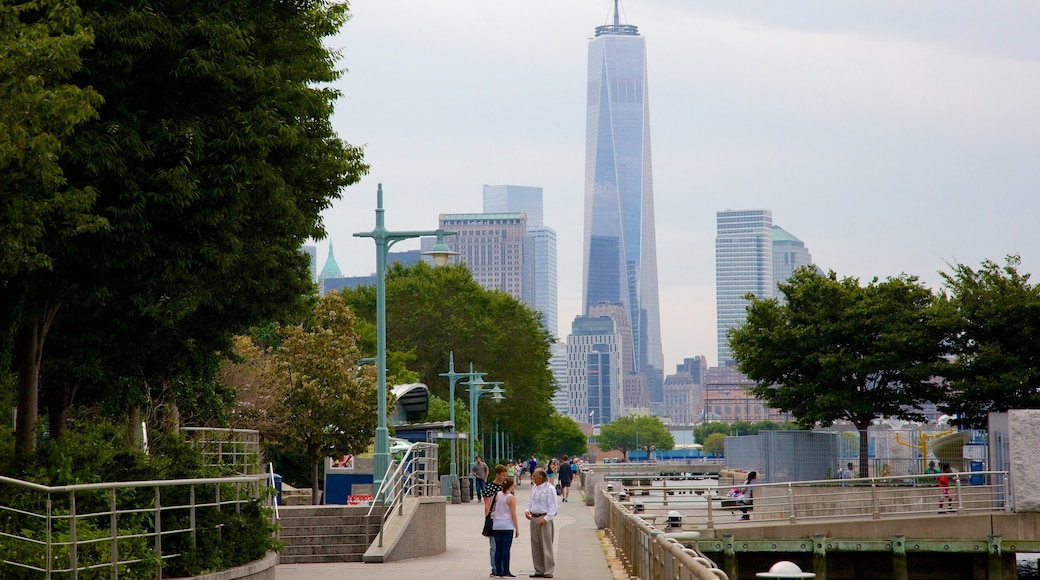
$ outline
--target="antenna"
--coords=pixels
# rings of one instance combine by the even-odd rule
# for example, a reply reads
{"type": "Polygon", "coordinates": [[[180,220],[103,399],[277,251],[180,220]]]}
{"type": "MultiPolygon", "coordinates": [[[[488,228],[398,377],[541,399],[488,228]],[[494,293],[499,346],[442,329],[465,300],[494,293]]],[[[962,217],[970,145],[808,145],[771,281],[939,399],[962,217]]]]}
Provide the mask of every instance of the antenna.
{"type": "Polygon", "coordinates": [[[618,4],[619,0],[614,0],[614,12],[613,25],[618,28],[620,24],[619,19],[619,9],[618,4]]]}

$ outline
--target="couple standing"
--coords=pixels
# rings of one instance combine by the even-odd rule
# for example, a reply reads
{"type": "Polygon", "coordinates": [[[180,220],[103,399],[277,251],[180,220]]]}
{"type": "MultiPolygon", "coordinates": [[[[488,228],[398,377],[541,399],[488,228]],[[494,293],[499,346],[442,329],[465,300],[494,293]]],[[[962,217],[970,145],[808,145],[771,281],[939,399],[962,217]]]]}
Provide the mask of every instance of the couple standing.
{"type": "MultiPolygon", "coordinates": [[[[516,512],[516,497],[512,493],[513,481],[505,477],[506,467],[499,465],[495,468],[495,480],[487,484],[484,497],[485,514],[492,513],[494,535],[490,538],[492,577],[515,577],[510,571],[510,551],[513,539],[519,537],[519,527],[516,512]]],[[[529,576],[535,578],[552,578],[555,568],[553,549],[554,526],[553,521],[557,513],[556,491],[549,483],[545,469],[538,468],[532,474],[532,488],[524,515],[530,522],[532,556],[535,572],[529,576]]]]}

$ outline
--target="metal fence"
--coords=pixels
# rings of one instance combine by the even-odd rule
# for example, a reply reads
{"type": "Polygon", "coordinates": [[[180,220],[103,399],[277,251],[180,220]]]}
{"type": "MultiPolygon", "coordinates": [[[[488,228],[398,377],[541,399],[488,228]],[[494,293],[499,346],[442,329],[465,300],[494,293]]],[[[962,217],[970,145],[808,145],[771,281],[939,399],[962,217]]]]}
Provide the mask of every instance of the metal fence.
{"type": "MultiPolygon", "coordinates": [[[[187,546],[195,547],[199,532],[208,531],[201,522],[211,520],[212,511],[232,510],[238,514],[247,503],[272,500],[266,475],[219,478],[103,483],[62,486],[46,486],[0,476],[0,486],[11,486],[19,500],[16,507],[0,505],[0,578],[20,571],[48,579],[55,577],[77,579],[85,573],[107,571],[104,575],[115,580],[121,575],[142,575],[154,568],[156,578],[162,578],[164,561],[181,556],[180,550],[187,546]]],[[[217,533],[231,533],[218,528],[217,533]]]]}
{"type": "Polygon", "coordinates": [[[635,514],[652,522],[659,522],[678,515],[684,524],[713,528],[720,523],[732,523],[746,512],[752,520],[796,523],[806,519],[842,519],[865,518],[878,519],[883,517],[1011,511],[1011,477],[1007,471],[945,473],[952,480],[949,487],[938,487],[938,479],[942,474],[883,477],[756,484],[746,487],[751,491],[749,504],[730,496],[731,486],[720,487],[713,479],[659,478],[636,485],[614,486],[620,491],[619,502],[635,514]]]}
{"type": "Polygon", "coordinates": [[[182,429],[188,442],[201,453],[208,465],[228,469],[235,473],[252,475],[262,473],[263,467],[259,430],[199,427],[183,427],[182,429]]]}
{"type": "Polygon", "coordinates": [[[438,478],[438,445],[433,443],[415,443],[399,462],[391,462],[373,503],[368,512],[369,517],[377,507],[384,507],[378,533],[378,546],[383,547],[383,531],[389,520],[395,516],[402,517],[405,497],[426,497],[441,496],[438,478]]]}
{"type": "Polygon", "coordinates": [[[657,528],[651,523],[633,513],[618,501],[613,493],[602,491],[597,501],[607,501],[607,530],[617,555],[623,563],[629,576],[646,580],[728,580],[728,576],[713,562],[697,550],[696,541],[699,536],[698,532],[680,532],[657,528]]]}

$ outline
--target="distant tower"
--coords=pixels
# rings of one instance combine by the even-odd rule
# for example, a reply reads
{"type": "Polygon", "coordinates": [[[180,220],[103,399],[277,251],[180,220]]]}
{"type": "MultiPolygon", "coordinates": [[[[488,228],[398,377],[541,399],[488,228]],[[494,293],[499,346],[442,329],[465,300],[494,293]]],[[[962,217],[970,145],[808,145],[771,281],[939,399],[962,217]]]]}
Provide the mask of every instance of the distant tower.
{"type": "Polygon", "coordinates": [[[317,282],[317,246],[310,244],[306,244],[301,247],[301,251],[304,255],[308,256],[310,268],[310,279],[312,283],[317,282]]]}
{"type": "Polygon", "coordinates": [[[623,374],[621,370],[621,335],[616,332],[614,319],[609,316],[590,317],[578,316],[573,321],[571,334],[567,338],[568,387],[570,416],[579,421],[599,425],[610,422],[622,415],[623,385],[623,374]]]}
{"type": "Polygon", "coordinates": [[[330,242],[328,256],[319,276],[320,279],[329,278],[341,278],[343,275],[335,259],[333,247],[330,242]]]}
{"type": "Polygon", "coordinates": [[[589,315],[591,307],[600,303],[621,304],[628,315],[633,336],[632,355],[635,372],[643,376],[652,402],[663,402],[663,359],[661,339],[653,194],[645,42],[634,25],[621,24],[615,0],[613,24],[597,27],[588,48],[588,61],[583,286],[583,312],[589,315]]]}
{"type": "Polygon", "coordinates": [[[717,213],[716,264],[716,288],[718,361],[719,366],[730,366],[734,364],[728,342],[727,330],[738,326],[746,320],[746,296],[749,292],[759,299],[773,298],[774,292],[772,241],[773,241],[771,210],[758,209],[754,210],[728,210],[717,213]]]}
{"type": "Polygon", "coordinates": [[[439,218],[439,228],[457,232],[455,236],[447,236],[446,243],[460,255],[450,258],[456,263],[466,263],[475,281],[486,289],[503,291],[519,300],[523,301],[523,264],[527,231],[525,213],[485,213],[481,214],[441,214],[439,218]]]}
{"type": "MultiPolygon", "coordinates": [[[[773,272],[774,285],[787,281],[796,269],[804,266],[813,264],[810,253],[802,241],[779,226],[772,225],[772,234],[773,272]]],[[[777,292],[776,297],[783,299],[783,295],[777,292]]]]}

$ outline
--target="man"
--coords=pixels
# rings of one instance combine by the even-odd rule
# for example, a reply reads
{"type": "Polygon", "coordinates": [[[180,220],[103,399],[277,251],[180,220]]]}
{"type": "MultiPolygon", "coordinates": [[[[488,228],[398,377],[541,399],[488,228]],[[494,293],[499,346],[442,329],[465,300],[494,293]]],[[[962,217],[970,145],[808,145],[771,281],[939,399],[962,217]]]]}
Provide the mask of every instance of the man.
{"type": "Polygon", "coordinates": [[[573,470],[572,465],[567,455],[564,455],[561,463],[560,463],[558,476],[562,490],[562,502],[568,502],[569,495],[569,491],[573,478],[573,470]]]}
{"type": "Polygon", "coordinates": [[[477,456],[474,464],[472,467],[472,472],[474,479],[474,490],[475,497],[484,498],[483,493],[489,472],[489,468],[487,464],[482,461],[481,457],[477,456]]]}
{"type": "Polygon", "coordinates": [[[532,487],[524,517],[530,521],[530,530],[532,557],[535,572],[529,576],[535,578],[553,578],[555,563],[553,551],[554,529],[553,520],[557,513],[557,506],[556,495],[554,487],[548,483],[548,476],[545,469],[537,468],[532,475],[532,487]]]}
{"type": "Polygon", "coordinates": [[[840,469],[839,473],[839,477],[842,481],[841,486],[844,487],[849,486],[847,481],[853,477],[853,465],[850,461],[846,467],[840,469]]]}
{"type": "Polygon", "coordinates": [[[533,474],[538,467],[538,463],[534,455],[532,455],[530,460],[527,463],[527,472],[533,476],[533,474]]]}
{"type": "MultiPolygon", "coordinates": [[[[493,481],[487,482],[483,489],[484,516],[487,516],[490,512],[493,501],[497,494],[502,489],[502,485],[505,481],[507,468],[500,464],[495,466],[494,471],[495,476],[493,481]]],[[[490,552],[491,576],[495,576],[495,541],[493,536],[489,537],[490,552]]]]}

